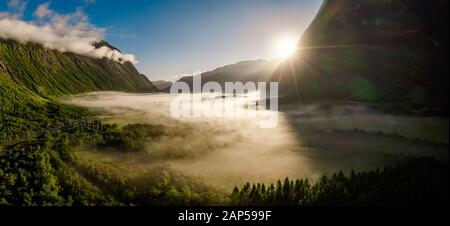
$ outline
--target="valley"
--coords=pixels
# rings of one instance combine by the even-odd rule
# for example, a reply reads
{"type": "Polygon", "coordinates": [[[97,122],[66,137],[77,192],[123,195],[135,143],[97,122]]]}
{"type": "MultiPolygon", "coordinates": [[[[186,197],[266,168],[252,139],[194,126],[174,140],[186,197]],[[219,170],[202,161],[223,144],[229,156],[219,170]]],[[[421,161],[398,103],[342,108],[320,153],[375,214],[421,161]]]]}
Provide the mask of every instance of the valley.
{"type": "Polygon", "coordinates": [[[137,178],[156,165],[162,164],[188,175],[198,177],[225,190],[249,181],[274,183],[281,178],[308,178],[312,181],[317,181],[322,176],[341,171],[348,173],[353,170],[358,171],[371,170],[394,163],[400,159],[410,157],[433,156],[444,161],[448,158],[448,119],[400,116],[380,113],[362,104],[337,104],[328,108],[318,105],[302,106],[292,105],[284,107],[280,112],[279,125],[273,129],[262,129],[258,127],[257,120],[249,120],[245,118],[200,118],[180,120],[172,118],[169,111],[170,101],[175,97],[167,94],[90,93],[68,98],[64,102],[92,108],[107,115],[106,122],[122,125],[140,123],[164,126],[167,130],[180,132],[169,132],[157,141],[149,142],[143,152],[130,154],[117,151],[108,152],[95,150],[79,151],[79,155],[86,160],[103,162],[119,168],[130,177],[137,178]]]}
{"type": "Polygon", "coordinates": [[[181,1],[162,1],[156,4],[140,1],[120,5],[98,0],[67,4],[41,1],[26,11],[28,1],[8,0],[0,5],[0,206],[271,206],[448,205],[449,124],[448,91],[448,0],[376,0],[270,1],[211,1],[207,4],[195,0],[195,9],[181,1]],[[172,106],[179,97],[187,99],[187,114],[174,114],[172,106]],[[243,85],[228,93],[210,92],[222,88],[229,82],[243,85]],[[102,13],[121,8],[130,10],[130,14],[116,13],[113,20],[102,13]],[[249,82],[256,87],[265,87],[269,97],[241,84],[249,82]],[[260,121],[268,118],[277,120],[275,126],[263,129],[260,121]],[[181,82],[183,93],[169,92],[181,82]],[[194,87],[209,88],[200,93],[194,87]],[[275,100],[274,108],[264,105],[275,100]],[[214,118],[216,113],[232,113],[214,118]],[[102,4],[97,11],[88,9],[102,4]],[[187,15],[173,15],[179,11],[187,15]]]}

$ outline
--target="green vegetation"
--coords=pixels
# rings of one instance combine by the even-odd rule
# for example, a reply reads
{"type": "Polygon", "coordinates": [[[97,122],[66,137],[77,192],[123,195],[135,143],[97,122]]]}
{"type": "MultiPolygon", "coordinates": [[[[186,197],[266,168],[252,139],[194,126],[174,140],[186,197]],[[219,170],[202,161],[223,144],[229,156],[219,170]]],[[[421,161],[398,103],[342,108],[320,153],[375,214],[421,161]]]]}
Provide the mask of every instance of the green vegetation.
{"type": "Polygon", "coordinates": [[[27,144],[27,146],[19,149],[9,149],[1,153],[0,168],[0,205],[22,205],[26,206],[59,205],[191,205],[220,204],[225,195],[197,180],[163,168],[154,170],[151,174],[151,178],[146,178],[146,181],[152,181],[146,186],[138,186],[127,180],[113,175],[108,171],[100,168],[96,165],[79,164],[75,161],[63,161],[54,149],[37,147],[27,144]]]}
{"type": "Polygon", "coordinates": [[[35,146],[28,143],[22,145],[6,149],[0,153],[0,205],[16,205],[31,206],[54,205],[96,205],[108,202],[100,190],[81,177],[66,163],[60,157],[55,150],[45,147],[35,146]]]}
{"type": "MultiPolygon", "coordinates": [[[[339,205],[362,204],[439,204],[448,202],[448,165],[429,159],[415,159],[381,170],[356,173],[346,176],[341,173],[325,178],[314,184],[305,179],[294,181],[289,180],[268,186],[262,184],[246,185],[229,196],[197,178],[187,176],[166,166],[154,166],[136,177],[123,175],[123,168],[88,160],[79,155],[85,148],[94,147],[106,152],[112,150],[133,154],[141,154],[146,145],[165,136],[168,131],[162,126],[138,124],[121,127],[104,123],[95,118],[95,114],[83,108],[62,104],[54,100],[56,96],[99,90],[113,90],[133,92],[154,90],[152,84],[129,63],[120,64],[105,60],[98,60],[71,54],[65,54],[43,48],[35,44],[21,44],[8,40],[0,40],[0,205],[28,206],[67,205],[261,205],[339,205]]],[[[182,152],[168,155],[184,156],[189,153],[182,152]]]]}
{"type": "Polygon", "coordinates": [[[53,101],[54,97],[66,94],[73,94],[92,91],[112,90],[129,92],[156,91],[155,87],[145,76],[141,75],[131,63],[120,64],[106,59],[94,59],[69,53],[63,53],[45,48],[34,43],[22,44],[12,40],[0,39],[0,140],[16,140],[34,136],[53,127],[58,127],[72,120],[77,120],[90,115],[86,110],[76,107],[59,104],[53,101]]]}
{"type": "Polygon", "coordinates": [[[94,146],[106,151],[110,148],[134,153],[140,151],[147,143],[158,139],[166,133],[165,127],[139,124],[125,126],[121,128],[92,119],[95,115],[85,109],[58,103],[23,89],[1,76],[2,80],[1,93],[0,129],[2,137],[0,148],[0,205],[171,205],[344,205],[427,204],[442,204],[448,202],[448,165],[429,159],[419,159],[407,161],[395,166],[381,170],[356,173],[346,176],[341,173],[326,177],[314,184],[305,179],[280,181],[277,185],[249,184],[240,189],[236,188],[230,196],[206,184],[199,179],[186,176],[165,166],[152,168],[138,178],[122,177],[119,169],[77,157],[77,153],[82,152],[83,147],[94,146]],[[89,123],[83,125],[85,118],[89,123]]]}
{"type": "Polygon", "coordinates": [[[127,125],[120,129],[116,127],[109,129],[103,134],[103,138],[98,146],[105,148],[116,148],[121,151],[125,151],[138,152],[144,150],[147,143],[156,139],[164,135],[164,130],[163,126],[155,126],[143,124],[134,124],[132,125],[127,125]]]}
{"type": "Polygon", "coordinates": [[[137,71],[131,63],[120,64],[106,59],[99,60],[68,53],[62,53],[44,48],[39,45],[30,43],[23,44],[10,40],[0,39],[0,205],[103,205],[118,204],[113,198],[109,197],[99,188],[78,173],[71,160],[70,149],[95,141],[106,125],[102,127],[99,121],[91,121],[94,114],[83,108],[62,104],[54,101],[54,97],[66,94],[72,94],[90,91],[111,90],[134,92],[155,90],[153,84],[144,76],[137,71]]]}
{"type": "Polygon", "coordinates": [[[324,176],[316,183],[311,183],[308,179],[292,180],[286,178],[284,182],[278,181],[276,185],[272,184],[268,186],[260,183],[251,185],[248,183],[241,188],[235,188],[231,196],[231,204],[238,205],[295,205],[306,206],[317,205],[321,206],[326,205],[444,205],[448,204],[449,173],[448,163],[442,163],[430,158],[422,158],[418,159],[408,159],[401,162],[394,166],[387,167],[382,170],[377,170],[357,173],[353,172],[346,177],[342,172],[335,174],[330,177],[324,176]]]}
{"type": "Polygon", "coordinates": [[[223,204],[226,197],[225,193],[221,192],[209,185],[196,178],[190,177],[173,170],[166,166],[158,166],[152,168],[142,176],[136,178],[132,178],[121,175],[120,169],[115,169],[109,165],[96,162],[92,162],[80,159],[76,159],[77,167],[81,175],[101,188],[104,193],[116,200],[116,205],[135,205],[156,206],[191,205],[218,205],[223,204]]]}
{"type": "MultiPolygon", "coordinates": [[[[3,147],[0,151],[0,205],[211,205],[356,205],[445,204],[448,200],[448,165],[428,158],[407,160],[394,166],[379,170],[355,173],[345,176],[342,172],[329,177],[324,177],[316,183],[311,183],[306,179],[280,181],[275,185],[247,184],[240,189],[235,188],[232,194],[228,196],[198,179],[186,176],[165,166],[155,166],[137,178],[132,178],[121,175],[122,168],[115,168],[110,165],[94,162],[78,157],[77,153],[82,152],[83,147],[91,145],[114,148],[124,148],[128,151],[135,152],[146,142],[150,142],[164,134],[164,127],[139,124],[119,128],[115,125],[104,124],[95,120],[89,124],[79,126],[55,133],[47,133],[43,136],[3,147]]],[[[48,109],[49,113],[62,123],[68,119],[66,113],[76,111],[69,106],[53,104],[48,109]]],[[[74,117],[85,116],[89,114],[80,110],[74,117]]]]}
{"type": "Polygon", "coordinates": [[[77,157],[77,153],[86,146],[95,145],[102,146],[106,144],[115,149],[124,148],[131,151],[139,151],[138,147],[144,144],[144,134],[154,138],[161,134],[161,126],[140,125],[129,125],[120,129],[115,125],[102,124],[99,120],[68,130],[52,134],[48,133],[43,137],[30,141],[26,141],[6,146],[0,150],[0,205],[123,205],[185,205],[218,204],[222,203],[225,195],[195,178],[188,177],[166,167],[155,167],[142,178],[135,180],[121,176],[120,172],[109,166],[85,160],[77,157]]]}
{"type": "MultiPolygon", "coordinates": [[[[277,181],[276,185],[252,184],[248,183],[241,188],[235,188],[232,194],[228,196],[196,178],[190,177],[164,166],[156,166],[136,178],[129,177],[122,174],[123,168],[116,168],[110,165],[78,157],[81,147],[85,144],[101,141],[108,130],[117,130],[116,126],[105,125],[106,128],[95,131],[80,128],[78,137],[73,136],[69,138],[65,135],[48,137],[41,141],[27,142],[10,146],[0,151],[0,205],[160,205],[299,205],[303,206],[318,205],[417,205],[446,204],[448,200],[448,163],[443,163],[430,158],[407,159],[395,165],[379,170],[352,173],[345,175],[341,172],[329,177],[325,176],[313,184],[307,179],[277,181]]],[[[142,124],[130,127],[141,127],[142,124]]]]}
{"type": "Polygon", "coordinates": [[[58,51],[45,48],[37,44],[30,43],[22,44],[12,40],[4,40],[0,39],[0,72],[6,73],[3,76],[13,81],[23,89],[27,89],[30,91],[45,97],[94,91],[107,91],[144,92],[150,92],[158,90],[146,77],[138,72],[134,65],[129,62],[122,64],[106,59],[95,59],[70,53],[62,53],[58,51]]]}

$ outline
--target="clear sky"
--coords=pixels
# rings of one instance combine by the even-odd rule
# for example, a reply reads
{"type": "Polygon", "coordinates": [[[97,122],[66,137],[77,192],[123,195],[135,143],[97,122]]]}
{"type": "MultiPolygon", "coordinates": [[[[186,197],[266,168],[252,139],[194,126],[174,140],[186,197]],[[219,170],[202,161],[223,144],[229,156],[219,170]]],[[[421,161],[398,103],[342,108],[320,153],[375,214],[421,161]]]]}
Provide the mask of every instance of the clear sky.
{"type": "MultiPolygon", "coordinates": [[[[321,0],[126,0],[51,0],[51,9],[60,13],[69,13],[81,6],[93,25],[107,29],[105,35],[106,40],[123,51],[136,55],[139,62],[137,66],[141,72],[147,75],[153,80],[163,79],[172,80],[181,75],[202,71],[211,70],[221,66],[234,63],[242,60],[271,59],[278,57],[274,46],[281,37],[288,37],[298,39],[306,27],[311,21],[321,4],[321,0]]],[[[26,2],[26,8],[24,12],[24,19],[33,20],[32,14],[38,5],[49,2],[45,0],[11,0],[26,2]]],[[[0,11],[6,9],[6,0],[0,0],[0,11]]]]}

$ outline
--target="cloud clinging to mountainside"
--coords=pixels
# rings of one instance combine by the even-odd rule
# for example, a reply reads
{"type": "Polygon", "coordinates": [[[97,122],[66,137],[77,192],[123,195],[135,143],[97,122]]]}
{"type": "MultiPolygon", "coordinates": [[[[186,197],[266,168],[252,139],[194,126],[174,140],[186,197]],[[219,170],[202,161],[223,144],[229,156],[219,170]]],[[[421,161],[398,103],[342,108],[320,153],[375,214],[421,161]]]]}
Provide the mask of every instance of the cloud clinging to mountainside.
{"type": "Polygon", "coordinates": [[[60,14],[54,11],[50,7],[50,2],[39,5],[33,14],[34,21],[23,21],[22,16],[26,6],[26,2],[19,0],[8,0],[8,12],[0,12],[0,38],[13,39],[22,42],[31,42],[40,44],[46,47],[64,52],[71,52],[82,55],[95,58],[107,58],[119,62],[129,61],[135,64],[137,61],[134,55],[121,53],[120,51],[111,48],[107,46],[96,48],[93,44],[102,41],[105,29],[98,28],[90,24],[88,16],[85,14],[82,7],[77,8],[74,12],[67,14],[60,14]]]}

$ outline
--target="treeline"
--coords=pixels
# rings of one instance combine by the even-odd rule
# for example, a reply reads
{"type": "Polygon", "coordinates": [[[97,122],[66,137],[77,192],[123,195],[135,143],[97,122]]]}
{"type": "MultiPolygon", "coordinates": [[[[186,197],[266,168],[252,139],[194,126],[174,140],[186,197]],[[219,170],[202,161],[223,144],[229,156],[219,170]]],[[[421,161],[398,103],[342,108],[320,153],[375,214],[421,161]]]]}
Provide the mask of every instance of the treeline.
{"type": "Polygon", "coordinates": [[[262,183],[252,184],[248,183],[240,188],[235,187],[231,195],[230,204],[234,205],[277,206],[313,206],[336,205],[340,206],[345,205],[448,205],[448,195],[449,173],[448,163],[439,162],[431,158],[415,158],[404,160],[393,166],[389,166],[381,170],[381,169],[357,173],[351,172],[348,176],[341,172],[334,174],[330,177],[324,176],[316,183],[312,183],[307,179],[291,180],[287,178],[283,181],[278,181],[276,185],[272,184],[268,186],[262,183]]]}

